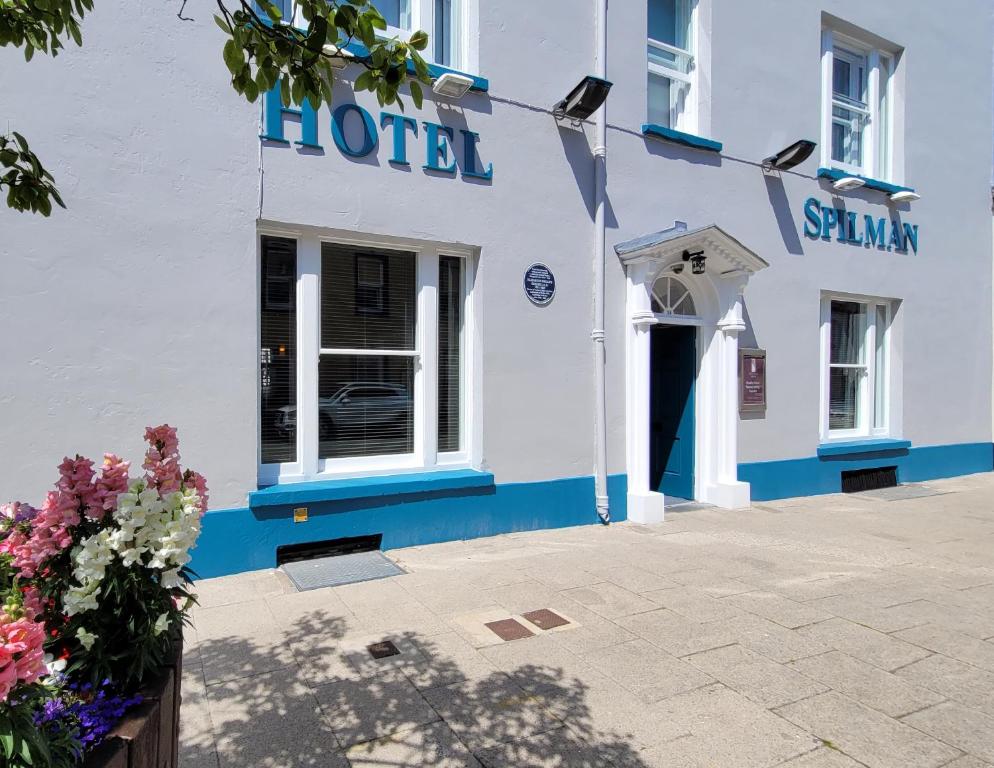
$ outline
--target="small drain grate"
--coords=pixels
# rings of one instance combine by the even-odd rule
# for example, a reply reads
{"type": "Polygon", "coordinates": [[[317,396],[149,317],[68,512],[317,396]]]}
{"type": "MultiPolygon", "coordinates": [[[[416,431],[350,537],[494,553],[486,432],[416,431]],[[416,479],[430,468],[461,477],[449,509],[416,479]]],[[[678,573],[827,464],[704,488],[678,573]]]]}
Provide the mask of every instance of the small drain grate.
{"type": "Polygon", "coordinates": [[[893,466],[844,471],[841,472],[841,492],[846,493],[852,493],[893,487],[897,485],[896,467],[893,466]]]}
{"type": "Polygon", "coordinates": [[[401,654],[399,650],[392,641],[386,640],[367,646],[367,650],[374,659],[381,659],[401,654]]]}
{"type": "Polygon", "coordinates": [[[305,591],[390,577],[405,573],[398,566],[379,551],[373,551],[285,563],[280,567],[293,582],[298,591],[305,591]]]}

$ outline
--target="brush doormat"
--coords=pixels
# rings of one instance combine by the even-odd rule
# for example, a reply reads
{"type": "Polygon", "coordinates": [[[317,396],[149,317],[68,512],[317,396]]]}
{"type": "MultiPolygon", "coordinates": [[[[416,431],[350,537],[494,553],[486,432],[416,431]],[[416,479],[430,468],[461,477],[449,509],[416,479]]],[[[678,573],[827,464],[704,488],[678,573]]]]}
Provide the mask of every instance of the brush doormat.
{"type": "Polygon", "coordinates": [[[290,579],[298,591],[305,591],[385,578],[405,573],[404,571],[380,551],[364,552],[285,563],[279,567],[290,579]]]}

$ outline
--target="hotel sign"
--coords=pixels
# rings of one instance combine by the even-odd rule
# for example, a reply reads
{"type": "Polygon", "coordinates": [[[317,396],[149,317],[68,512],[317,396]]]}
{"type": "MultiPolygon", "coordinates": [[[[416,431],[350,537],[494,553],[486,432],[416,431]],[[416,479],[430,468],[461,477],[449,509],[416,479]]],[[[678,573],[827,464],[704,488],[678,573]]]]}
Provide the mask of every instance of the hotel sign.
{"type": "Polygon", "coordinates": [[[905,253],[910,250],[917,254],[918,246],[918,225],[907,224],[895,219],[890,220],[865,214],[861,216],[845,209],[824,205],[813,196],[804,203],[804,233],[808,238],[831,241],[834,235],[837,242],[905,253]]]}
{"type": "MultiPolygon", "coordinates": [[[[355,158],[366,157],[377,150],[381,132],[389,143],[391,154],[388,161],[395,166],[409,167],[409,137],[419,138],[419,122],[409,116],[381,111],[378,124],[371,113],[356,103],[344,103],[331,110],[330,136],[337,149],[345,156],[355,158]]],[[[493,166],[490,162],[484,167],[478,156],[479,134],[464,128],[455,129],[440,123],[422,120],[424,170],[440,174],[489,181],[493,178],[493,166]]],[[[265,94],[263,141],[288,144],[284,131],[284,121],[289,116],[300,122],[301,140],[294,142],[299,146],[320,151],[324,149],[319,140],[319,115],[306,100],[299,108],[283,106],[278,86],[265,94]]]]}

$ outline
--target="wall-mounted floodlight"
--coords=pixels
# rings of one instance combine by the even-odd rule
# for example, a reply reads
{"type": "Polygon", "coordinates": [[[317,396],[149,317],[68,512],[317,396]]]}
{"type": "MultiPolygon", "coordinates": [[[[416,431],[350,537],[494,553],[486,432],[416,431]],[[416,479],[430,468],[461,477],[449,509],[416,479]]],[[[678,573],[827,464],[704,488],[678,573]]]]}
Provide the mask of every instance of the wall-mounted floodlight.
{"type": "Polygon", "coordinates": [[[763,168],[781,170],[787,170],[796,166],[803,162],[810,156],[817,145],[812,141],[803,139],[795,142],[779,152],[763,161],[763,168]]]}
{"type": "Polygon", "coordinates": [[[470,89],[475,81],[472,78],[464,75],[452,72],[445,72],[435,79],[432,86],[432,90],[436,94],[450,99],[457,100],[463,97],[470,89]]]}
{"type": "Polygon", "coordinates": [[[865,185],[865,180],[857,177],[845,176],[833,182],[833,189],[840,191],[847,191],[859,188],[865,185]]]}
{"type": "Polygon", "coordinates": [[[560,102],[553,109],[553,115],[558,120],[565,118],[576,121],[584,120],[596,111],[604,102],[612,86],[611,82],[600,78],[588,75],[560,102]]]}
{"type": "Polygon", "coordinates": [[[705,265],[706,257],[703,250],[692,252],[685,250],[682,255],[683,262],[690,262],[692,274],[699,275],[705,273],[705,265]]]}
{"type": "Polygon", "coordinates": [[[900,190],[890,195],[890,200],[897,203],[906,202],[911,202],[919,200],[922,196],[911,190],[900,190]]]}

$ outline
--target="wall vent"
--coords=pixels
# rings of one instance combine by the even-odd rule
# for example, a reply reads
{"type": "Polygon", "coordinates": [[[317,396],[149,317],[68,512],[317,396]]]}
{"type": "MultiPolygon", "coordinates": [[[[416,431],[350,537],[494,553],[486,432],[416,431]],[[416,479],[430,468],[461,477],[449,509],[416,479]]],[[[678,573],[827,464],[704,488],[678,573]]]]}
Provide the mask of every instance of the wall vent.
{"type": "Polygon", "coordinates": [[[289,545],[278,546],[276,551],[277,567],[286,563],[297,562],[318,558],[338,556],[380,550],[383,534],[351,537],[289,545]]]}
{"type": "Polygon", "coordinates": [[[897,477],[896,466],[845,471],[841,472],[841,492],[848,493],[866,491],[897,486],[897,477]]]}

